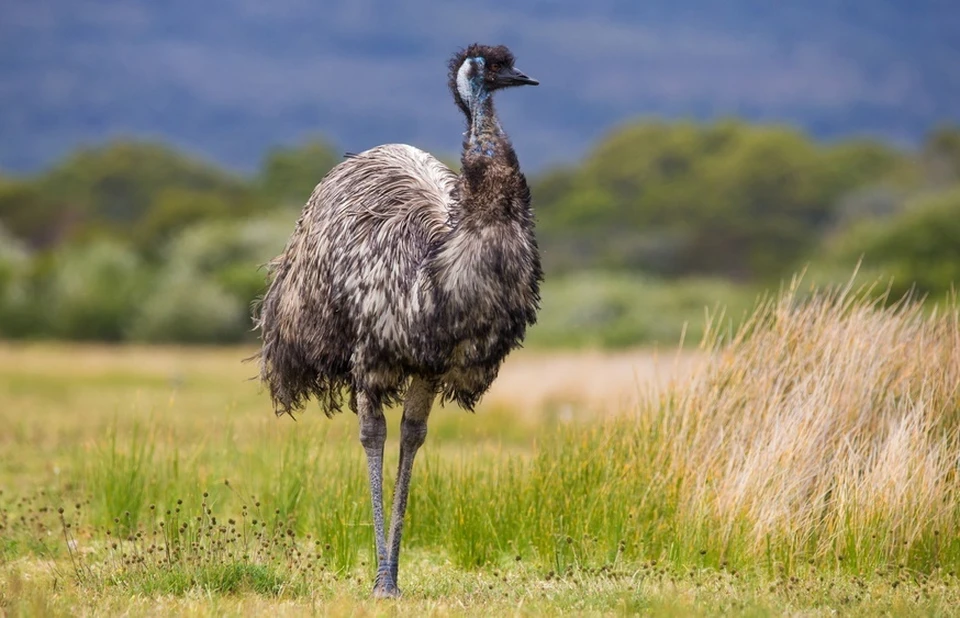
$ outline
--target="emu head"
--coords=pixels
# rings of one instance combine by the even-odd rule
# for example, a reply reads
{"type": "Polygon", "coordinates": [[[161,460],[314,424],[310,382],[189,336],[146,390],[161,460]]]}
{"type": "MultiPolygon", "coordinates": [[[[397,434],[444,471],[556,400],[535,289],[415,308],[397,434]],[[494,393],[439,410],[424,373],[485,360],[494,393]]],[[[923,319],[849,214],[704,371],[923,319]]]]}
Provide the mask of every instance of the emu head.
{"type": "Polygon", "coordinates": [[[507,47],[473,44],[453,56],[449,63],[449,86],[457,104],[469,118],[471,108],[486,99],[494,91],[508,87],[526,85],[539,85],[538,81],[527,76],[514,67],[514,56],[507,47]]]}

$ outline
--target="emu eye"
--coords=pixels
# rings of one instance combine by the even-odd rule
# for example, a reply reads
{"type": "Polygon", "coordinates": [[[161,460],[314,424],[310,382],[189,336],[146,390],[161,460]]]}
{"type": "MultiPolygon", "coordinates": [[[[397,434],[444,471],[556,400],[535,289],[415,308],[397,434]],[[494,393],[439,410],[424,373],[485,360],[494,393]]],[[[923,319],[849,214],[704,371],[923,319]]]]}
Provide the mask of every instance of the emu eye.
{"type": "Polygon", "coordinates": [[[499,63],[492,63],[490,66],[491,71],[495,73],[499,72],[501,68],[501,64],[499,63]]]}

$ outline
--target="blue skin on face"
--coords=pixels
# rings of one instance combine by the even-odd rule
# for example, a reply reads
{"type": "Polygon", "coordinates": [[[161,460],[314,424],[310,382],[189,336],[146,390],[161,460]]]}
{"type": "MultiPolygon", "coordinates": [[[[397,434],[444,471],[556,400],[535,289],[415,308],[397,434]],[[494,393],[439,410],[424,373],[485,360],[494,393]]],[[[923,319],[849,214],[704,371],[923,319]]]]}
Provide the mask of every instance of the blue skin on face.
{"type": "Polygon", "coordinates": [[[483,103],[489,95],[484,86],[483,74],[485,67],[485,60],[481,57],[477,57],[472,59],[477,69],[474,74],[470,79],[473,92],[476,103],[483,103]]]}

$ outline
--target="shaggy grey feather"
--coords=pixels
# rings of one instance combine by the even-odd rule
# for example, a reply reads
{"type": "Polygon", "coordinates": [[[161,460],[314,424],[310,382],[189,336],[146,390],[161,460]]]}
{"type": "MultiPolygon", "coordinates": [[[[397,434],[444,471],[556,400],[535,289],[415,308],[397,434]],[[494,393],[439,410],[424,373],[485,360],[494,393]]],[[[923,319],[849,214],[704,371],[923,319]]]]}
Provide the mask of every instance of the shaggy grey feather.
{"type": "Polygon", "coordinates": [[[283,253],[270,264],[271,283],[262,303],[257,323],[262,335],[261,372],[279,414],[302,408],[308,398],[314,396],[328,415],[340,410],[343,393],[365,392],[377,404],[397,402],[412,376],[421,376],[435,384],[442,397],[471,409],[493,381],[506,354],[522,342],[527,327],[536,321],[541,275],[529,191],[509,141],[496,121],[489,96],[485,118],[467,109],[469,127],[459,176],[431,155],[407,145],[388,144],[351,156],[332,170],[314,190],[283,253]],[[488,148],[483,152],[471,151],[471,142],[480,139],[488,148]]]}
{"type": "Polygon", "coordinates": [[[377,561],[374,596],[396,597],[401,538],[414,457],[426,438],[428,417],[437,394],[470,410],[492,383],[505,356],[522,342],[527,327],[536,321],[541,275],[529,190],[511,144],[496,118],[491,94],[499,88],[538,83],[514,68],[512,54],[504,47],[471,46],[455,56],[449,64],[449,83],[454,99],[468,120],[459,176],[430,155],[408,145],[385,145],[351,156],[332,170],[314,190],[282,255],[271,263],[271,281],[257,322],[262,336],[261,375],[269,388],[277,413],[293,413],[313,395],[329,416],[340,409],[345,392],[359,418],[359,437],[367,457],[377,561]],[[388,538],[384,521],[382,464],[386,430],[383,405],[404,398],[399,464],[388,538]]]}

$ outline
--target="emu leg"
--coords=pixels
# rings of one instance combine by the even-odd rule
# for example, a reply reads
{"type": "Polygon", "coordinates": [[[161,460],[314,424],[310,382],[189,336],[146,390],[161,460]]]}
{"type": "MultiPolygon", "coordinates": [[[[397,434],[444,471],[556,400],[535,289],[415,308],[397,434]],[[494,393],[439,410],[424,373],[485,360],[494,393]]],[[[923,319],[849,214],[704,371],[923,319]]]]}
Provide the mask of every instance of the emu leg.
{"type": "Polygon", "coordinates": [[[357,401],[360,441],[366,453],[371,494],[378,571],[374,587],[374,596],[381,597],[397,596],[397,593],[390,593],[397,588],[388,559],[384,528],[383,494],[382,487],[383,449],[386,438],[386,423],[381,406],[373,404],[365,393],[357,393],[357,401]]]}
{"type": "Polygon", "coordinates": [[[401,425],[401,437],[399,466],[394,495],[390,528],[388,560],[395,592],[399,595],[400,590],[396,587],[398,572],[398,566],[402,532],[414,459],[417,452],[424,442],[427,434],[427,421],[435,396],[435,389],[432,383],[415,377],[407,391],[401,425]]]}

